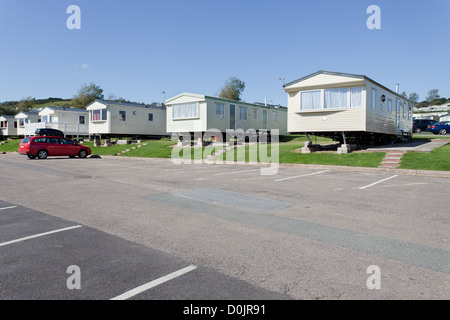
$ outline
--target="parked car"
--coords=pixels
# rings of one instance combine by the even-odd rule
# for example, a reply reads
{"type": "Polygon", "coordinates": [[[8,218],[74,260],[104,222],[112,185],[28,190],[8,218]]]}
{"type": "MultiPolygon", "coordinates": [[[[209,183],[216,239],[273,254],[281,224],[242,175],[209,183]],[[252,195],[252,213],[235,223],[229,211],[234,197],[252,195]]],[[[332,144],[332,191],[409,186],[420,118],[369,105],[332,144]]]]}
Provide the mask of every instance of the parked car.
{"type": "Polygon", "coordinates": [[[450,132],[450,121],[446,121],[444,122],[440,122],[429,126],[427,130],[435,134],[445,135],[450,132]]]}
{"type": "Polygon", "coordinates": [[[66,138],[55,136],[47,136],[45,137],[39,136],[37,137],[27,137],[20,143],[18,153],[22,155],[27,155],[31,159],[45,159],[50,156],[68,156],[73,158],[77,156],[81,158],[85,158],[91,154],[91,149],[86,146],[78,144],[71,140],[66,138]]]}
{"type": "Polygon", "coordinates": [[[430,126],[438,122],[439,121],[428,119],[417,119],[413,120],[413,132],[418,133],[422,132],[423,131],[427,131],[428,126],[430,126]]]}
{"type": "Polygon", "coordinates": [[[35,135],[38,136],[51,136],[64,137],[64,133],[62,131],[54,129],[46,128],[37,128],[35,131],[35,135]]]}

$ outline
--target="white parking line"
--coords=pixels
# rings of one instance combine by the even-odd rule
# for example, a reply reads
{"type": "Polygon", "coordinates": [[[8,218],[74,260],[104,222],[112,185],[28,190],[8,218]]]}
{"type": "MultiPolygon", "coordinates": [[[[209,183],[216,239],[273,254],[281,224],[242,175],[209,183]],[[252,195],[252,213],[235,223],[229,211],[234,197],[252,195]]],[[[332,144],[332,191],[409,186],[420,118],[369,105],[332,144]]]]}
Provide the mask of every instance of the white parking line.
{"type": "Polygon", "coordinates": [[[227,175],[236,174],[250,172],[258,171],[261,169],[254,169],[250,170],[238,171],[233,172],[219,173],[215,174],[216,176],[223,175],[227,175]]]}
{"type": "Polygon", "coordinates": [[[148,283],[126,292],[116,297],[111,299],[112,300],[126,300],[136,295],[148,290],[161,284],[176,278],[194,270],[198,267],[197,266],[191,265],[187,267],[157,279],[148,283]]]}
{"type": "Polygon", "coordinates": [[[297,178],[311,176],[320,174],[325,173],[330,171],[331,170],[327,170],[325,171],[316,172],[312,173],[303,175],[293,176],[285,178],[274,180],[276,182],[288,180],[297,178]]]}
{"type": "Polygon", "coordinates": [[[12,206],[8,207],[0,208],[0,211],[5,210],[16,208],[18,207],[16,206],[12,206]]]}
{"type": "Polygon", "coordinates": [[[389,177],[376,182],[366,186],[362,187],[358,187],[358,189],[363,190],[383,182],[386,181],[387,181],[396,177],[398,177],[398,175],[394,175],[394,176],[389,177]]]}
{"type": "Polygon", "coordinates": [[[46,236],[52,234],[66,231],[83,227],[80,225],[76,225],[78,226],[74,226],[66,228],[56,230],[44,233],[34,235],[18,239],[2,243],[0,243],[0,247],[6,246],[12,244],[19,242],[24,241],[35,238],[46,236]]]}

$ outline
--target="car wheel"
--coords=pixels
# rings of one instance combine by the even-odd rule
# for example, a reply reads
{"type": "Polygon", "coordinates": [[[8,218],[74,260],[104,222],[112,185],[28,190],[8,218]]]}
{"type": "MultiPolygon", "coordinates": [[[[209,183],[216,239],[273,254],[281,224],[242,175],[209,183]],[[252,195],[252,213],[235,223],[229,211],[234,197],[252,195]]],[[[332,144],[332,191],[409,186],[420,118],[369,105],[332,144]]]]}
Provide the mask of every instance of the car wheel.
{"type": "Polygon", "coordinates": [[[32,160],[35,159],[36,159],[36,155],[32,155],[28,154],[27,157],[32,160]]]}
{"type": "Polygon", "coordinates": [[[81,150],[79,153],[79,157],[82,158],[86,158],[88,156],[88,152],[85,150],[81,150]]]}
{"type": "Polygon", "coordinates": [[[445,129],[441,129],[439,133],[441,135],[446,135],[447,134],[447,130],[445,129]]]}
{"type": "Polygon", "coordinates": [[[37,155],[38,158],[44,160],[42,159],[46,159],[48,156],[48,152],[45,150],[40,150],[37,155]]]}

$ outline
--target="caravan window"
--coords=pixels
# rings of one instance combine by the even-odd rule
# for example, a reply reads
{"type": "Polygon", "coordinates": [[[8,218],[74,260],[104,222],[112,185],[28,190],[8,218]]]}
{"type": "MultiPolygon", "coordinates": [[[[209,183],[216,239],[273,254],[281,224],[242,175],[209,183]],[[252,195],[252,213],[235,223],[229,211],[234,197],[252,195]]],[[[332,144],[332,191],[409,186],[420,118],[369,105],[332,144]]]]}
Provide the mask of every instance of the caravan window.
{"type": "Polygon", "coordinates": [[[258,113],[258,109],[257,108],[253,108],[253,120],[257,120],[258,113]]]}
{"type": "Polygon", "coordinates": [[[300,107],[301,110],[313,110],[320,109],[322,108],[321,103],[321,92],[320,90],[317,90],[313,91],[307,91],[301,92],[301,96],[300,107]]]}
{"type": "Polygon", "coordinates": [[[277,122],[277,112],[275,111],[273,111],[273,122],[277,122]]]}
{"type": "Polygon", "coordinates": [[[324,108],[329,109],[334,108],[332,109],[339,108],[347,108],[347,88],[342,88],[344,89],[328,89],[324,90],[324,108]]]}
{"type": "Polygon", "coordinates": [[[119,121],[126,121],[126,111],[119,111],[119,121]]]}
{"type": "Polygon", "coordinates": [[[245,107],[239,107],[240,115],[239,119],[242,120],[247,120],[247,109],[249,108],[245,107]]]}
{"type": "Polygon", "coordinates": [[[388,111],[391,112],[393,111],[393,101],[392,100],[388,100],[388,111]]]}
{"type": "Polygon", "coordinates": [[[92,121],[106,121],[107,119],[107,110],[105,109],[101,109],[103,110],[93,110],[92,113],[92,121]]]}
{"type": "Polygon", "coordinates": [[[376,89],[372,89],[372,108],[375,109],[376,109],[376,103],[377,91],[376,89]]]}
{"type": "Polygon", "coordinates": [[[362,107],[362,94],[363,88],[361,87],[352,87],[354,88],[350,88],[350,97],[351,95],[350,102],[350,107],[362,107]]]}
{"type": "Polygon", "coordinates": [[[196,103],[186,103],[184,104],[176,104],[172,106],[173,115],[173,119],[194,118],[198,117],[198,104],[196,103]]]}
{"type": "Polygon", "coordinates": [[[223,119],[224,117],[224,104],[218,103],[216,103],[215,106],[215,112],[216,118],[218,118],[223,119]]]}

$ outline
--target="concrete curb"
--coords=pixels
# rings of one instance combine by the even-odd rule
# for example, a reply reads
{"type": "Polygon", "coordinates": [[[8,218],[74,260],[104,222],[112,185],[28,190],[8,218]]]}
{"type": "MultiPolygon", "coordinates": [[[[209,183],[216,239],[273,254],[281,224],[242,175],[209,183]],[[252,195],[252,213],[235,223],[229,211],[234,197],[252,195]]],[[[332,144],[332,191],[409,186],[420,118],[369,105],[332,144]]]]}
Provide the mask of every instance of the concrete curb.
{"type": "MultiPolygon", "coordinates": [[[[338,166],[330,165],[297,164],[280,163],[278,167],[304,168],[311,169],[328,170],[372,173],[397,175],[418,176],[434,177],[441,178],[450,178],[450,171],[442,171],[420,170],[409,169],[387,168],[363,167],[338,166]]],[[[166,158],[147,158],[119,156],[100,156],[105,159],[128,160],[155,162],[172,162],[172,159],[166,158]]],[[[231,164],[223,163],[226,165],[237,165],[248,166],[269,167],[269,165],[258,163],[238,162],[234,162],[231,164]]],[[[213,165],[221,165],[219,164],[210,164],[213,165]]],[[[201,164],[207,164],[206,162],[201,164]]]]}

